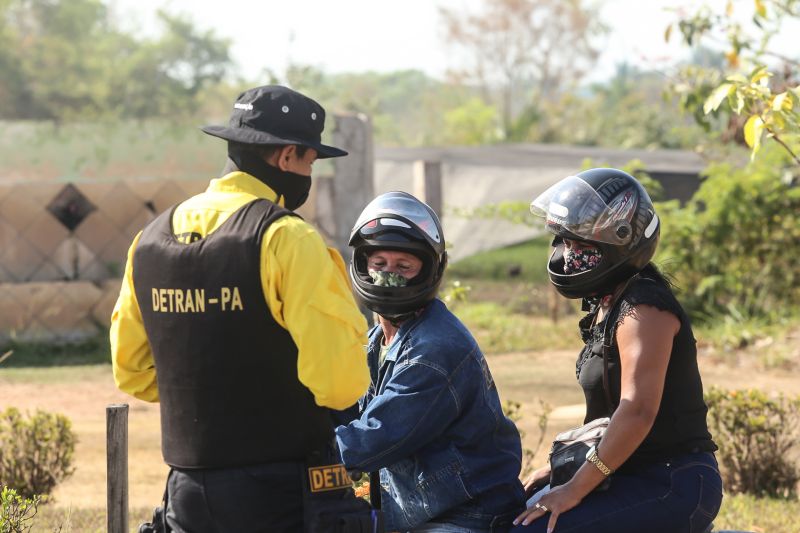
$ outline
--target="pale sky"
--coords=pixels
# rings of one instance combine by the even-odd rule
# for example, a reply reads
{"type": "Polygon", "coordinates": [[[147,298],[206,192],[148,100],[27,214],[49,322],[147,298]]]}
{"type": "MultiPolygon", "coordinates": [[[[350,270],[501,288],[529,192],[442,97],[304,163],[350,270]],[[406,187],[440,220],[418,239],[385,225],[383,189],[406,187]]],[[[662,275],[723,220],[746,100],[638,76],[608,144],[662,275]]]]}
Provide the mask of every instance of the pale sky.
{"type": "MultiPolygon", "coordinates": [[[[438,7],[475,11],[481,0],[224,0],[111,0],[126,28],[151,32],[155,29],[154,16],[157,9],[165,8],[169,13],[187,13],[199,28],[214,29],[216,35],[232,39],[232,53],[242,75],[254,81],[266,67],[281,74],[289,62],[314,65],[330,72],[390,71],[404,69],[419,69],[434,77],[443,78],[448,68],[457,66],[448,55],[452,52],[445,43],[438,7]]],[[[665,8],[699,4],[690,0],[596,0],[601,6],[602,19],[611,29],[604,42],[602,54],[589,80],[600,81],[614,74],[616,64],[623,62],[649,69],[663,69],[686,55],[686,49],[679,44],[676,31],[669,44],[664,42],[664,29],[676,17],[665,8]]],[[[752,10],[752,6],[740,1],[736,4],[741,11],[752,10]]],[[[724,5],[724,0],[711,0],[710,4],[724,5]]]]}

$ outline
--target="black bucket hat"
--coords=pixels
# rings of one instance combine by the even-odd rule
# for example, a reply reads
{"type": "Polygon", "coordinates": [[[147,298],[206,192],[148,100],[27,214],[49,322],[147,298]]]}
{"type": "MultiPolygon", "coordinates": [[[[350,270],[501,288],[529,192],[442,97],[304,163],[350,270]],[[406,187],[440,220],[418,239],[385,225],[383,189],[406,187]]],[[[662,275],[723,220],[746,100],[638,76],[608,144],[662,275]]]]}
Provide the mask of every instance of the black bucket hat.
{"type": "Polygon", "coordinates": [[[317,102],[289,88],[275,85],[270,85],[250,89],[240,94],[236,101],[227,127],[218,125],[208,125],[201,128],[204,133],[227,140],[244,144],[261,145],[300,145],[312,148],[317,152],[319,158],[327,158],[345,156],[347,152],[338,148],[322,144],[321,137],[325,120],[325,111],[317,102]]]}

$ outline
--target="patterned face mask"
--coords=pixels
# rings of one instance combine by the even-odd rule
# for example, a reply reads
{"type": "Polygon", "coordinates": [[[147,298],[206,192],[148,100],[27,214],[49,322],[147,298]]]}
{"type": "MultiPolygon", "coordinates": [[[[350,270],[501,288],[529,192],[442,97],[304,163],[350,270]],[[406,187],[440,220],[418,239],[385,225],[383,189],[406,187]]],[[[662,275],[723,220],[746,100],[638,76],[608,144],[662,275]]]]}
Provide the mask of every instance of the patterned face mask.
{"type": "Polygon", "coordinates": [[[575,249],[565,248],[564,253],[564,273],[568,275],[587,271],[597,266],[602,257],[600,250],[596,248],[589,248],[575,249]]]}
{"type": "Polygon", "coordinates": [[[406,278],[395,272],[390,272],[373,270],[369,270],[368,272],[372,279],[374,285],[386,287],[403,287],[407,286],[408,282],[406,278]]]}

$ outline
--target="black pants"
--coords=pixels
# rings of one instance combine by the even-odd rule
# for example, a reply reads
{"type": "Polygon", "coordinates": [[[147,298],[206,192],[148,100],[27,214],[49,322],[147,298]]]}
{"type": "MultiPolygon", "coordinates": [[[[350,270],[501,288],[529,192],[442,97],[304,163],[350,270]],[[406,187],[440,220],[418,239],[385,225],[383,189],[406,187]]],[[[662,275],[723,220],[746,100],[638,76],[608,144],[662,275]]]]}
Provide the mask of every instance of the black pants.
{"type": "Polygon", "coordinates": [[[300,462],[282,462],[248,467],[207,470],[173,470],[168,482],[169,499],[167,509],[167,522],[175,533],[299,533],[303,531],[303,486],[304,465],[300,462]]]}

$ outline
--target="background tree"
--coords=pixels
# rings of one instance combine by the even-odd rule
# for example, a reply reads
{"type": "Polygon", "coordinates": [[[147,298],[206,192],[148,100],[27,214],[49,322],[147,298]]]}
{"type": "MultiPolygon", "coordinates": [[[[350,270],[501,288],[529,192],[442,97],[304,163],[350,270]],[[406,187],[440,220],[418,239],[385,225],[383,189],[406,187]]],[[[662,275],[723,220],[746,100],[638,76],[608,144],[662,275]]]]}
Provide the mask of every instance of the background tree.
{"type": "Polygon", "coordinates": [[[464,84],[480,87],[486,103],[494,103],[500,113],[503,135],[506,140],[514,140],[527,129],[514,123],[521,116],[529,119],[537,114],[525,108],[539,109],[542,102],[553,101],[564,89],[574,86],[592,65],[599,52],[597,40],[605,31],[595,8],[584,5],[583,0],[485,0],[480,11],[476,13],[465,13],[460,10],[440,9],[444,25],[446,42],[456,47],[463,55],[463,66],[453,71],[455,79],[464,84]]]}
{"type": "Polygon", "coordinates": [[[0,64],[3,74],[0,78],[0,119],[44,119],[62,121],[78,118],[85,120],[108,116],[143,118],[166,114],[171,116],[196,110],[199,92],[211,83],[219,82],[231,67],[228,41],[217,37],[210,31],[199,31],[187,18],[158,13],[165,32],[159,37],[151,40],[139,39],[118,29],[106,4],[100,0],[0,0],[0,64]]]}

